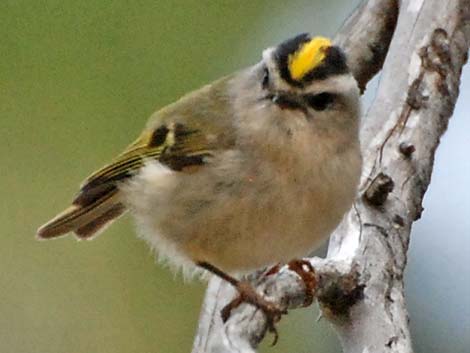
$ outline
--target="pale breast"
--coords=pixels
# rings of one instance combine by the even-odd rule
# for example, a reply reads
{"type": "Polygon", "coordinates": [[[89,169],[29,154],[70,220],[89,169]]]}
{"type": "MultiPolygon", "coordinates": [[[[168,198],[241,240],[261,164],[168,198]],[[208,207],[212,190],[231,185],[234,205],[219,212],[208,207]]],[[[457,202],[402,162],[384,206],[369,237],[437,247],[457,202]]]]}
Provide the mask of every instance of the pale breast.
{"type": "Polygon", "coordinates": [[[186,251],[195,259],[202,258],[228,271],[247,271],[307,255],[321,244],[339,223],[343,215],[352,204],[360,174],[360,159],[358,150],[349,150],[319,165],[314,163],[309,167],[292,164],[287,164],[279,168],[266,162],[259,163],[257,167],[245,175],[247,181],[238,186],[240,190],[215,198],[214,207],[209,207],[200,222],[196,220],[191,239],[186,244],[186,251]]]}
{"type": "Polygon", "coordinates": [[[226,151],[218,162],[200,172],[188,175],[171,171],[167,168],[155,163],[147,166],[133,182],[124,188],[131,209],[137,220],[142,236],[161,254],[174,264],[183,265],[198,261],[206,261],[228,272],[244,272],[306,255],[320,245],[336,226],[352,203],[359,175],[360,161],[358,152],[351,150],[325,163],[317,161],[313,158],[306,160],[284,160],[282,165],[265,159],[257,163],[248,163],[240,151],[226,151]]]}

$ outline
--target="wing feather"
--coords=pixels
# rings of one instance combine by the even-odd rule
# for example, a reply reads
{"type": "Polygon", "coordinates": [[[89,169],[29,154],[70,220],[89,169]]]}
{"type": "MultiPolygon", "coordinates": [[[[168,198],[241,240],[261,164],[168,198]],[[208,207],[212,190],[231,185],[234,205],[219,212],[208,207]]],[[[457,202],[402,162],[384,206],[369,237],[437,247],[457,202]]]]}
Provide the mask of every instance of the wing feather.
{"type": "Polygon", "coordinates": [[[177,171],[195,172],[195,167],[203,166],[212,155],[214,146],[209,142],[204,134],[199,130],[190,128],[182,124],[161,124],[158,128],[145,130],[139,138],[130,145],[112,162],[89,176],[82,184],[79,193],[73,201],[71,206],[40,228],[37,235],[41,238],[53,238],[73,231],[80,238],[89,238],[125,212],[125,208],[120,197],[118,184],[133,176],[149,160],[157,160],[171,168],[177,171]]]}

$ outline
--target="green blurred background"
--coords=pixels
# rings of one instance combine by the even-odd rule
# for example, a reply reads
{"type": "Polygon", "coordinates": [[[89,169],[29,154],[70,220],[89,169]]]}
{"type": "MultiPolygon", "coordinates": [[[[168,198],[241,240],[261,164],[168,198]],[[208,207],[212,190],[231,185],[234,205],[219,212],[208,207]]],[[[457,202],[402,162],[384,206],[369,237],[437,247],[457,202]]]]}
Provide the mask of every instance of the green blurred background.
{"type": "MultiPolygon", "coordinates": [[[[146,245],[135,237],[131,220],[125,216],[94,241],[77,242],[72,236],[45,243],[33,239],[36,228],[69,203],[81,180],[112,157],[137,136],[150,114],[185,93],[230,72],[258,61],[263,48],[305,31],[331,36],[359,1],[333,0],[327,2],[302,0],[228,1],[138,1],[2,0],[0,4],[0,140],[3,146],[0,150],[1,171],[0,176],[0,352],[76,353],[83,352],[190,352],[205,285],[195,281],[187,283],[156,262],[146,245]]],[[[281,340],[275,348],[262,347],[264,352],[338,352],[340,348],[334,333],[325,321],[316,322],[317,310],[302,310],[291,314],[280,324],[281,340]]],[[[424,323],[415,325],[417,351],[428,352],[442,326],[428,324],[422,306],[416,311],[424,323]]],[[[460,312],[468,312],[468,301],[461,305],[456,319],[465,330],[453,340],[452,352],[459,351],[470,344],[460,312]]],[[[410,299],[421,305],[422,278],[418,272],[411,273],[418,278],[410,299]]],[[[447,316],[446,311],[436,317],[439,324],[447,316]]],[[[469,294],[467,277],[462,294],[469,294]]],[[[463,233],[470,233],[468,223],[463,225],[463,233]]]]}

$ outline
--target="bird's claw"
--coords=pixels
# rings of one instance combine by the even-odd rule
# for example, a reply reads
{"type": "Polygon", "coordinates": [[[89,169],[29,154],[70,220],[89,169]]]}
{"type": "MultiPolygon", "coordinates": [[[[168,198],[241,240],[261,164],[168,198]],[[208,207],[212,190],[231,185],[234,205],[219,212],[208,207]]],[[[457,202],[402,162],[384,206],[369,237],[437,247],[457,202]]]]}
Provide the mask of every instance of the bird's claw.
{"type": "Polygon", "coordinates": [[[312,304],[314,299],[317,283],[316,277],[315,275],[315,271],[313,267],[309,261],[300,259],[289,261],[288,266],[289,270],[294,271],[302,280],[305,286],[305,296],[304,307],[308,306],[312,304]]]}
{"type": "Polygon", "coordinates": [[[222,319],[224,323],[229,319],[231,312],[243,303],[247,303],[252,305],[259,309],[264,313],[266,320],[266,327],[269,332],[273,333],[274,337],[272,345],[276,344],[279,336],[275,325],[280,321],[282,315],[287,314],[287,310],[281,308],[276,304],[266,299],[260,294],[256,292],[250,283],[243,281],[241,281],[235,286],[238,291],[238,296],[226,305],[221,312],[222,319]]]}

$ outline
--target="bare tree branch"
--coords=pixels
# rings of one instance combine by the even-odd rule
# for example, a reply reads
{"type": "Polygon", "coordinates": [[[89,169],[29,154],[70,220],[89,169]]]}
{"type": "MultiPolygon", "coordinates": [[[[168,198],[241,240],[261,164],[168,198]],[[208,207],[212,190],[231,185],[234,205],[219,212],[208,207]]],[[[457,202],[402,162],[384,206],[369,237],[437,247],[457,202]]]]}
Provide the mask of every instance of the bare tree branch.
{"type": "MultiPolygon", "coordinates": [[[[400,3],[398,20],[394,35],[397,5],[395,1],[372,0],[360,6],[337,35],[336,42],[342,44],[349,57],[349,63],[362,88],[384,64],[381,82],[375,101],[363,121],[361,139],[363,147],[364,167],[360,190],[355,205],[331,237],[328,258],[324,260],[315,258],[309,260],[316,270],[312,275],[317,283],[315,294],[308,292],[297,274],[285,268],[275,275],[255,277],[258,290],[264,292],[267,297],[289,308],[302,307],[310,294],[315,295],[326,317],[333,323],[342,343],[343,351],[348,353],[371,352],[388,352],[407,353],[412,351],[403,287],[403,277],[412,222],[420,217],[422,199],[430,181],[435,151],[450,119],[458,96],[461,70],[467,59],[470,37],[470,0],[407,0],[400,3]]],[[[217,279],[210,280],[192,353],[239,352],[252,352],[264,336],[266,329],[265,317],[249,305],[241,305],[224,326],[220,320],[220,310],[235,294],[231,287],[217,279]]]]}
{"type": "Polygon", "coordinates": [[[334,41],[336,45],[340,46],[348,55],[348,64],[357,82],[362,93],[365,89],[366,85],[381,69],[390,45],[398,17],[399,0],[371,0],[362,2],[345,22],[337,34],[334,41]]]}

